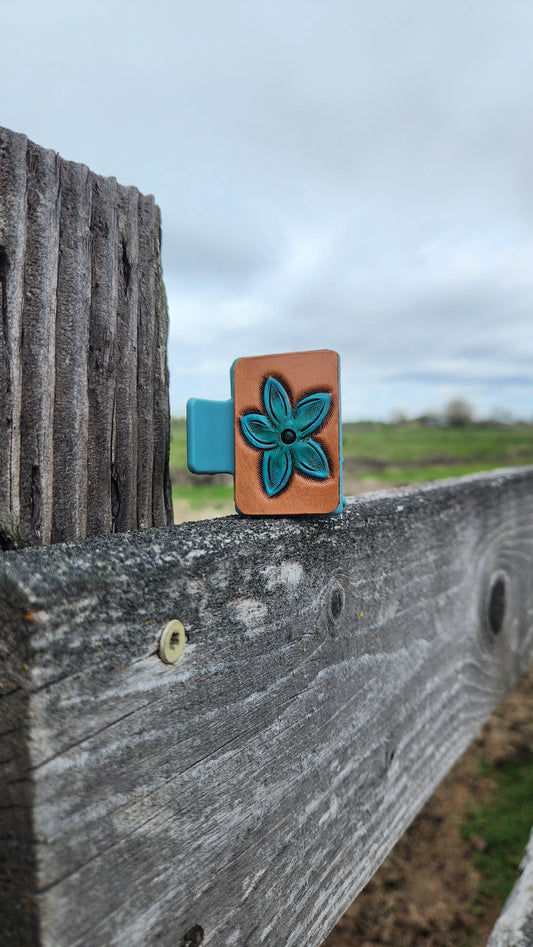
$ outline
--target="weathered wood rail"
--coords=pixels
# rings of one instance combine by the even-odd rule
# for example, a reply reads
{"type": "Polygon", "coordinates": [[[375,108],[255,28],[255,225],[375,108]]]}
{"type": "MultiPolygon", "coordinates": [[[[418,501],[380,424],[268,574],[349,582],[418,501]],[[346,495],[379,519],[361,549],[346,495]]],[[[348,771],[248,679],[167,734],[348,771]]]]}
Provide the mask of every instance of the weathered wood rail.
{"type": "Polygon", "coordinates": [[[0,615],[3,625],[0,763],[2,837],[5,841],[0,924],[10,944],[77,945],[263,945],[316,947],[374,871],[428,797],[533,657],[533,468],[521,468],[351,500],[343,516],[278,520],[232,518],[88,540],[75,544],[2,553],[0,564],[0,615]],[[160,629],[173,617],[183,621],[189,641],[177,666],[164,665],[157,654],[160,629]]]}

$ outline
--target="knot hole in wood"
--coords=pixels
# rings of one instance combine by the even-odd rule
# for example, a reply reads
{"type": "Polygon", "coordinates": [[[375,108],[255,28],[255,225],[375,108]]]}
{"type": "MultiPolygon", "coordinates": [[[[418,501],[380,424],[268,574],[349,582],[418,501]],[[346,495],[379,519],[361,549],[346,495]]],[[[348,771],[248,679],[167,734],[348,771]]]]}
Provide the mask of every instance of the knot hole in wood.
{"type": "Polygon", "coordinates": [[[199,925],[196,924],[185,933],[178,947],[199,947],[203,943],[204,935],[204,929],[199,925]]]}
{"type": "Polygon", "coordinates": [[[492,568],[484,566],[478,605],[480,643],[483,648],[492,652],[494,648],[500,649],[504,647],[503,639],[514,638],[509,643],[513,651],[518,645],[518,641],[514,640],[517,628],[516,617],[520,609],[522,600],[520,576],[510,572],[508,568],[503,568],[500,564],[492,561],[492,568]]]}
{"type": "Polygon", "coordinates": [[[503,624],[505,613],[505,585],[504,576],[500,574],[495,577],[491,585],[488,606],[488,621],[490,629],[496,636],[501,630],[503,624]]]}
{"type": "Polygon", "coordinates": [[[336,628],[343,616],[346,604],[346,594],[343,585],[337,580],[330,584],[327,594],[327,618],[329,631],[332,635],[336,635],[336,628]]]}

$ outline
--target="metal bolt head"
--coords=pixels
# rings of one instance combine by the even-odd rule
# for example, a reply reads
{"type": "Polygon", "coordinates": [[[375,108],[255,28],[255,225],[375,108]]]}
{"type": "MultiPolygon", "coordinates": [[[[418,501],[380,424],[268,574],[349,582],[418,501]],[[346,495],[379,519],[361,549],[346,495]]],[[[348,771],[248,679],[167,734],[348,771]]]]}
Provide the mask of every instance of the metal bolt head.
{"type": "Polygon", "coordinates": [[[175,665],[182,656],[186,643],[186,636],[183,624],[178,620],[170,620],[161,633],[159,644],[159,656],[165,663],[175,665]]]}

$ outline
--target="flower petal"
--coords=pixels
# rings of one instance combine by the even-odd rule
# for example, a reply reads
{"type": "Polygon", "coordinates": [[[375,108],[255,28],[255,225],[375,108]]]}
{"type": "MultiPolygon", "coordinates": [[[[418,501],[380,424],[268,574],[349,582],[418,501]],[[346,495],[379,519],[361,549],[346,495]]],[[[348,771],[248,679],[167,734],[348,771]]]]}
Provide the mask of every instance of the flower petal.
{"type": "Polygon", "coordinates": [[[318,479],[325,479],[329,474],[329,468],[327,458],[321,446],[311,438],[307,438],[296,442],[291,448],[292,457],[296,468],[306,475],[318,479]]]}
{"type": "Polygon", "coordinates": [[[305,437],[314,432],[320,425],[327,415],[331,404],[331,395],[328,393],[322,393],[318,392],[303,399],[296,404],[294,411],[294,428],[301,437],[305,437]]]}
{"type": "Polygon", "coordinates": [[[287,484],[291,475],[293,466],[290,450],[284,447],[267,451],[263,454],[262,470],[263,480],[266,491],[270,498],[280,493],[287,484]]]}
{"type": "Polygon", "coordinates": [[[271,449],[279,444],[279,436],[277,432],[273,427],[269,419],[259,414],[249,414],[243,416],[240,420],[242,431],[249,442],[254,447],[265,450],[271,449]]]}
{"type": "Polygon", "coordinates": [[[266,382],[264,390],[264,401],[265,409],[270,419],[275,426],[279,428],[285,427],[292,417],[290,402],[284,388],[276,379],[269,377],[266,382]]]}

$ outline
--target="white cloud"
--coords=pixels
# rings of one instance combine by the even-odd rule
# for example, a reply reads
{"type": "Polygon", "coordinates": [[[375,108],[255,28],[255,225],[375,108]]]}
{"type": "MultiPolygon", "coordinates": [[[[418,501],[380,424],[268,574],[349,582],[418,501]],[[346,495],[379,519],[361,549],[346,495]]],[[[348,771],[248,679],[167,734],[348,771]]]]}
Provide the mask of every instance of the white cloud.
{"type": "Polygon", "coordinates": [[[155,196],[162,209],[164,268],[171,314],[169,349],[173,409],[182,412],[187,395],[228,396],[230,364],[238,355],[323,346],[337,348],[342,355],[345,414],[387,416],[395,406],[418,412],[456,394],[468,397],[479,412],[500,404],[520,415],[533,416],[533,199],[532,170],[533,58],[531,54],[533,7],[528,0],[397,0],[376,5],[362,0],[271,0],[267,2],[196,0],[95,0],[90,9],[62,0],[30,1],[3,9],[3,90],[0,122],[65,155],[155,196]]]}

